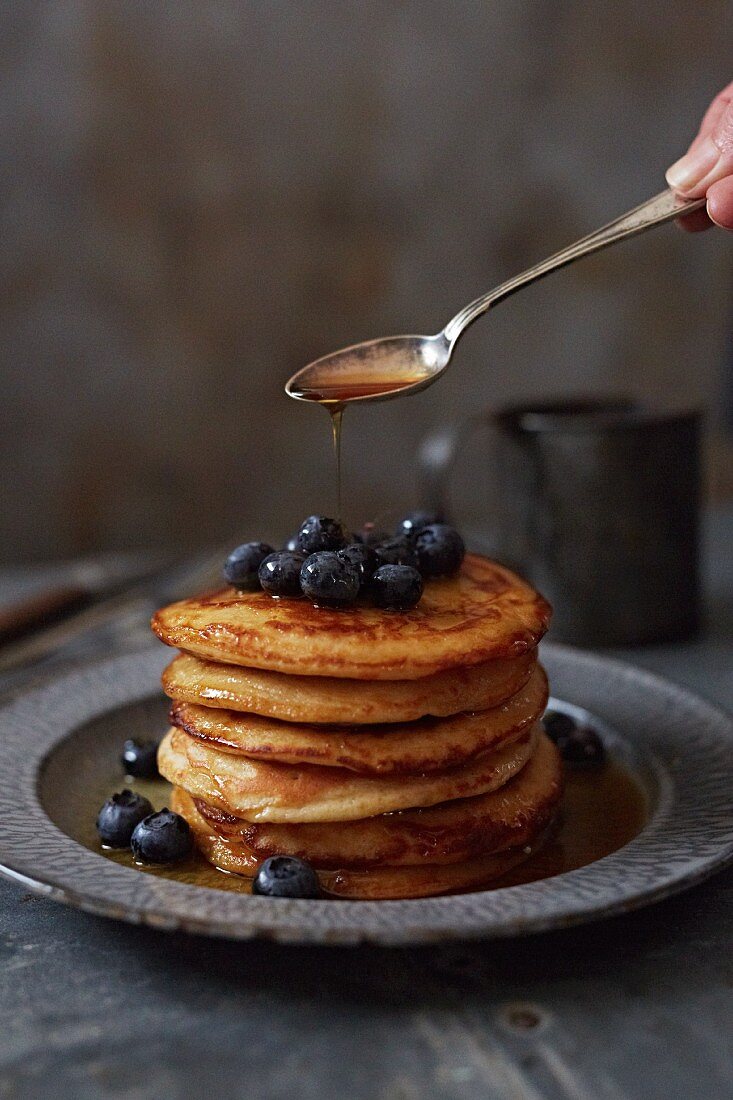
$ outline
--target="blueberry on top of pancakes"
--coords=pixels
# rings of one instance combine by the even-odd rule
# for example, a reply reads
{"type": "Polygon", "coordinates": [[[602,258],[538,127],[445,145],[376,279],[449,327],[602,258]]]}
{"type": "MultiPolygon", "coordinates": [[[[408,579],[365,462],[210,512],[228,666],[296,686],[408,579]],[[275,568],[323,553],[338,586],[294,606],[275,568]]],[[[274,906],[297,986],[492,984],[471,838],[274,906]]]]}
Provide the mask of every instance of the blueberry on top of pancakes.
{"type": "Polygon", "coordinates": [[[373,548],[363,543],[355,542],[336,552],[338,557],[356,569],[360,580],[360,588],[364,589],[370,580],[379,563],[377,556],[373,548]]]}
{"type": "Polygon", "coordinates": [[[280,551],[268,555],[260,565],[258,574],[261,587],[267,592],[274,596],[287,597],[301,596],[300,579],[300,572],[305,559],[304,555],[300,552],[280,551]]]}
{"type": "Polygon", "coordinates": [[[300,583],[303,593],[315,603],[329,607],[344,607],[354,603],[358,595],[360,586],[360,577],[357,568],[332,551],[322,551],[310,555],[303,564],[300,575],[300,583]]]}
{"type": "Polygon", "coordinates": [[[369,588],[369,593],[375,606],[385,609],[400,610],[408,610],[416,606],[423,592],[423,580],[418,570],[408,565],[393,565],[387,564],[379,567],[372,576],[369,588]]]}
{"type": "Polygon", "coordinates": [[[443,522],[443,517],[437,512],[416,511],[407,514],[398,524],[394,533],[398,536],[414,536],[425,527],[443,522]]]}
{"type": "Polygon", "coordinates": [[[418,568],[418,558],[411,539],[404,536],[394,536],[384,540],[376,545],[374,549],[379,565],[405,565],[418,568]]]}
{"type": "Polygon", "coordinates": [[[232,551],[227,558],[223,570],[225,578],[229,584],[242,590],[255,590],[260,587],[258,571],[263,560],[269,555],[273,553],[273,547],[263,542],[248,542],[239,546],[232,551]]]}
{"type": "Polygon", "coordinates": [[[329,517],[315,515],[311,515],[302,523],[298,533],[298,539],[301,552],[308,555],[323,551],[336,551],[348,545],[350,539],[343,525],[338,521],[329,517]]]}
{"type": "Polygon", "coordinates": [[[414,543],[418,558],[420,571],[424,577],[446,576],[454,574],[459,570],[465,556],[465,545],[462,538],[455,529],[445,524],[436,523],[426,526],[415,535],[414,543]]]}

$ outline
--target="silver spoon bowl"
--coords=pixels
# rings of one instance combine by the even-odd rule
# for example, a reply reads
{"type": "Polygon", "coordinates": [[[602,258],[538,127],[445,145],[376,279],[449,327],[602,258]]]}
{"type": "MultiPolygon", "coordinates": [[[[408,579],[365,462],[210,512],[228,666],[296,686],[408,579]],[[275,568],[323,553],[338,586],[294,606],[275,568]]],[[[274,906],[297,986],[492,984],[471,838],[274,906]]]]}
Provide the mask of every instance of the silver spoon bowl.
{"type": "Polygon", "coordinates": [[[686,201],[667,189],[589,235],[577,241],[471,302],[452,318],[441,332],[433,336],[409,335],[389,337],[356,344],[316,360],[293,375],[286,385],[286,393],[293,398],[334,405],[388,399],[417,392],[433,384],[446,369],[459,338],[472,323],[489,309],[521,288],[574,261],[653,227],[702,207],[707,201],[703,198],[686,201]]]}

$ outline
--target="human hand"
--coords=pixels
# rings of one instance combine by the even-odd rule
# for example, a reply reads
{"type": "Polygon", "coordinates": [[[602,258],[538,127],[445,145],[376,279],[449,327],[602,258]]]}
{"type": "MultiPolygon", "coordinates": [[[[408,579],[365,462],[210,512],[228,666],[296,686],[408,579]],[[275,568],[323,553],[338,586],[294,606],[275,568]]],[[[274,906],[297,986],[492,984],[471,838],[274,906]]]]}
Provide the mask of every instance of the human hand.
{"type": "Polygon", "coordinates": [[[694,232],[704,229],[714,223],[725,229],[733,230],[733,81],[715,97],[704,116],[698,133],[687,153],[667,170],[666,177],[669,187],[685,199],[707,197],[707,207],[678,220],[682,227],[694,232]]]}

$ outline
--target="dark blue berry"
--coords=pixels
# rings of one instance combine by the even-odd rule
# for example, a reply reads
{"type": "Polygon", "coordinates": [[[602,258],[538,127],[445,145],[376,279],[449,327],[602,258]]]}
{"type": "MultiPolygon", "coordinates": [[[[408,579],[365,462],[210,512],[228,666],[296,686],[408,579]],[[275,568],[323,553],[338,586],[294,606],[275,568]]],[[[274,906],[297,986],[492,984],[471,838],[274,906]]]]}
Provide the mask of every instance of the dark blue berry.
{"type": "Polygon", "coordinates": [[[450,575],[458,571],[465,555],[465,546],[462,538],[454,528],[444,524],[431,524],[418,532],[414,538],[414,544],[418,555],[420,571],[424,577],[430,577],[450,575]]]}
{"type": "Polygon", "coordinates": [[[297,531],[296,533],[286,540],[282,547],[282,550],[293,552],[300,552],[300,545],[297,531]]]}
{"type": "Polygon", "coordinates": [[[388,533],[378,528],[372,523],[368,523],[364,525],[360,534],[357,538],[366,545],[373,547],[389,538],[388,533]]]}
{"type": "Polygon", "coordinates": [[[281,551],[268,555],[259,567],[259,580],[262,588],[274,596],[283,596],[288,597],[301,595],[300,580],[300,572],[305,559],[303,553],[286,551],[281,551]]]}
{"type": "Polygon", "coordinates": [[[314,899],[320,897],[320,889],[318,877],[310,864],[296,857],[288,856],[273,856],[265,860],[259,868],[252,885],[252,894],[271,897],[302,898],[314,899]]]}
{"type": "Polygon", "coordinates": [[[149,779],[156,778],[159,774],[157,766],[157,753],[159,742],[151,740],[139,741],[135,739],[129,739],[124,742],[121,760],[126,774],[132,777],[149,779]]]}
{"type": "Polygon", "coordinates": [[[338,557],[349,564],[357,571],[360,581],[360,588],[364,589],[378,565],[378,560],[376,554],[372,548],[363,543],[353,543],[337,552],[338,557]]]}
{"type": "Polygon", "coordinates": [[[340,558],[335,551],[321,551],[308,557],[301,568],[300,583],[303,593],[310,599],[317,603],[325,606],[342,607],[347,606],[356,600],[360,585],[360,578],[356,568],[340,558]]]}
{"type": "Polygon", "coordinates": [[[549,737],[556,743],[561,738],[570,736],[576,731],[576,722],[570,715],[565,712],[549,709],[545,713],[542,720],[545,730],[549,737]]]}
{"type": "Polygon", "coordinates": [[[408,514],[398,523],[395,533],[398,536],[414,536],[426,526],[442,523],[442,518],[438,513],[421,511],[417,511],[408,514]]]}
{"type": "Polygon", "coordinates": [[[386,564],[379,567],[373,574],[369,588],[369,593],[375,605],[383,609],[406,610],[413,608],[419,601],[423,591],[423,580],[418,570],[411,566],[386,564]]]}
{"type": "Polygon", "coordinates": [[[127,789],[112,795],[101,808],[97,818],[96,827],[102,843],[112,848],[125,848],[129,846],[133,832],[142,820],[152,813],[153,808],[149,800],[134,792],[127,789]]]}
{"type": "Polygon", "coordinates": [[[264,559],[273,552],[273,546],[260,542],[250,542],[241,545],[234,550],[226,560],[223,572],[227,582],[237,588],[244,590],[255,590],[260,587],[258,575],[259,567],[264,559]]]}
{"type": "Polygon", "coordinates": [[[329,517],[313,515],[305,520],[299,529],[298,538],[300,549],[304,554],[308,555],[323,551],[335,551],[344,547],[349,543],[350,539],[348,534],[341,523],[329,517]]]}
{"type": "Polygon", "coordinates": [[[384,540],[375,546],[374,549],[379,565],[406,565],[417,569],[418,559],[412,540],[404,536],[395,536],[384,540]]]}
{"type": "Polygon", "coordinates": [[[548,735],[555,743],[562,757],[567,763],[575,765],[601,765],[605,760],[605,749],[601,738],[590,726],[576,722],[571,716],[557,711],[547,711],[543,719],[543,724],[548,735]]]}
{"type": "Polygon", "coordinates": [[[132,834],[131,845],[134,857],[139,861],[153,863],[168,863],[186,858],[191,852],[193,843],[190,827],[184,818],[165,808],[158,812],[149,814],[137,825],[132,834]]]}

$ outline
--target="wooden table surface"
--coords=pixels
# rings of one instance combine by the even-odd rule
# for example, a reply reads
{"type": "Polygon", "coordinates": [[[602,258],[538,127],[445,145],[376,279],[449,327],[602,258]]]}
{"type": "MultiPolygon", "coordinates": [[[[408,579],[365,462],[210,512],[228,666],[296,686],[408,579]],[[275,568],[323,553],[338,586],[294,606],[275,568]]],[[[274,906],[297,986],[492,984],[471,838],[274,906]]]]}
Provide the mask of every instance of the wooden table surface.
{"type": "MultiPolygon", "coordinates": [[[[714,1100],[733,1096],[731,1025],[733,1010],[733,868],[685,894],[639,912],[580,928],[517,940],[402,949],[335,949],[216,941],[115,923],[62,907],[0,879],[0,1096],[188,1100],[214,1096],[316,1100],[431,1100],[437,1098],[612,1100],[714,1100]]],[[[681,681],[733,711],[733,512],[712,519],[706,552],[710,617],[704,636],[694,642],[618,654],[681,681]]],[[[6,591],[19,580],[18,572],[6,574],[6,591]]]]}

